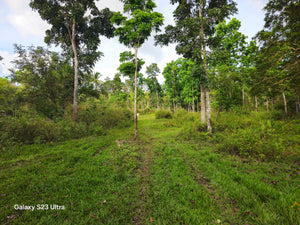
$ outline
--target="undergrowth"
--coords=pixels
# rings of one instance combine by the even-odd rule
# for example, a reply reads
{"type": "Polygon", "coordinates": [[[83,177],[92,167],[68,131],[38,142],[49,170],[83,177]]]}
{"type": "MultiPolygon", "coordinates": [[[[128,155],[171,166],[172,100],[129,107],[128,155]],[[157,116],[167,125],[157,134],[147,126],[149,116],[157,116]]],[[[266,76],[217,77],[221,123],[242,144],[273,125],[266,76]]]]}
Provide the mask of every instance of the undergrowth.
{"type": "Polygon", "coordinates": [[[285,159],[300,160],[300,128],[299,117],[287,118],[278,117],[278,113],[274,112],[247,112],[243,113],[239,112],[222,112],[219,116],[218,121],[216,121],[216,115],[213,114],[212,122],[213,134],[211,135],[207,132],[206,125],[200,122],[200,113],[188,113],[184,110],[180,110],[173,116],[173,122],[178,126],[182,127],[179,137],[185,140],[189,140],[208,141],[216,145],[216,150],[219,152],[223,152],[244,157],[253,157],[260,160],[281,160],[285,159]]]}
{"type": "Polygon", "coordinates": [[[42,143],[63,141],[73,139],[94,135],[104,135],[107,131],[107,129],[114,127],[125,127],[131,125],[133,118],[132,112],[126,108],[115,105],[103,104],[100,100],[94,99],[89,99],[78,106],[78,119],[75,123],[72,119],[72,108],[70,107],[66,110],[64,115],[53,120],[32,110],[24,110],[16,115],[7,115],[0,117],[0,147],[4,148],[10,146],[18,144],[20,145],[25,144],[42,143]]]}

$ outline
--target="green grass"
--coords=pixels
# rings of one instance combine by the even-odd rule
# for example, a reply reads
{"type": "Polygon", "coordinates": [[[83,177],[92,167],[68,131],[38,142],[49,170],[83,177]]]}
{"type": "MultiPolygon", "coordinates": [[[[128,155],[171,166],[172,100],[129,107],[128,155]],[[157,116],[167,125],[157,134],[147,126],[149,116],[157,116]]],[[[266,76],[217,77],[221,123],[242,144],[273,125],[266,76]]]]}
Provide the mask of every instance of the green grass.
{"type": "Polygon", "coordinates": [[[13,224],[267,224],[300,224],[300,165],[289,161],[271,162],[263,162],[250,158],[245,159],[234,155],[219,153],[213,145],[204,140],[187,140],[181,137],[183,128],[170,119],[155,119],[153,115],[144,115],[139,118],[139,134],[137,142],[132,142],[133,128],[115,129],[109,130],[105,136],[84,138],[61,143],[27,146],[6,150],[0,154],[0,224],[13,224]],[[15,204],[23,205],[54,204],[64,206],[66,210],[41,210],[27,211],[14,209],[15,204]]]}

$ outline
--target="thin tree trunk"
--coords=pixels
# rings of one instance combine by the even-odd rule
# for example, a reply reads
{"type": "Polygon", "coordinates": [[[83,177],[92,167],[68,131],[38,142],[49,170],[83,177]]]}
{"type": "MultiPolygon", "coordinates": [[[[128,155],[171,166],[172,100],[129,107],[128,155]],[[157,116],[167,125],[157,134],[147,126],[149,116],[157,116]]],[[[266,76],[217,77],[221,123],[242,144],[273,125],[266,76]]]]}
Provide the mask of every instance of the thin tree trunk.
{"type": "Polygon", "coordinates": [[[205,96],[204,85],[202,84],[200,84],[201,96],[201,123],[205,123],[206,121],[206,117],[205,102],[205,96]]]}
{"type": "Polygon", "coordinates": [[[209,93],[209,89],[207,86],[206,91],[206,100],[207,116],[207,129],[211,135],[212,132],[211,119],[211,114],[210,99],[209,93]]]}
{"type": "Polygon", "coordinates": [[[74,87],[73,104],[73,120],[76,121],[77,121],[78,113],[78,63],[78,59],[76,47],[75,40],[75,25],[76,23],[75,19],[73,19],[72,30],[71,40],[73,52],[74,54],[74,87]]]}
{"type": "Polygon", "coordinates": [[[245,107],[245,94],[244,89],[244,85],[243,83],[242,90],[242,97],[243,103],[243,107],[245,107]]]}
{"type": "Polygon", "coordinates": [[[137,136],[137,77],[138,63],[137,59],[138,49],[138,45],[135,45],[135,81],[134,98],[134,140],[136,140],[137,136]]]}
{"type": "Polygon", "coordinates": [[[220,115],[221,109],[222,111],[222,106],[220,104],[218,111],[216,119],[216,123],[217,123],[220,115]]]}
{"type": "Polygon", "coordinates": [[[257,112],[258,108],[258,103],[257,96],[255,96],[255,109],[257,112]]]}
{"type": "Polygon", "coordinates": [[[176,79],[175,74],[173,68],[172,71],[174,82],[174,91],[173,106],[173,111],[175,114],[176,108],[176,101],[174,100],[177,96],[176,97],[177,93],[176,91],[176,87],[177,83],[176,85],[176,79]]]}
{"type": "Polygon", "coordinates": [[[158,91],[156,89],[156,93],[157,103],[157,109],[159,109],[159,100],[158,91]]]}
{"type": "Polygon", "coordinates": [[[297,98],[296,103],[296,112],[298,115],[300,106],[299,98],[297,98]]]}
{"type": "Polygon", "coordinates": [[[194,93],[194,89],[192,86],[192,91],[193,95],[192,100],[192,109],[194,113],[195,111],[195,100],[194,93]]]}
{"type": "Polygon", "coordinates": [[[282,92],[284,104],[285,113],[287,114],[287,106],[286,97],[284,91],[282,92]]]}
{"type": "Polygon", "coordinates": [[[266,98],[266,105],[267,113],[269,110],[269,101],[267,96],[266,98]]]}

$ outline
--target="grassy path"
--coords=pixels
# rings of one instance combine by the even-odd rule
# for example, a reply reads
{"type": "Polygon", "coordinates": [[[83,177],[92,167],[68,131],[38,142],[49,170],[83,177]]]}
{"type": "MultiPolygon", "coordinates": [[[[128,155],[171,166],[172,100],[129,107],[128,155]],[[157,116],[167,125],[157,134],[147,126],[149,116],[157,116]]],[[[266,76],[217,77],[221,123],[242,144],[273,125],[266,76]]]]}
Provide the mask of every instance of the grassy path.
{"type": "Polygon", "coordinates": [[[107,135],[102,137],[93,137],[56,144],[26,146],[19,149],[1,153],[0,174],[0,224],[196,224],[300,224],[300,174],[299,165],[290,165],[283,163],[266,163],[215,153],[213,147],[206,143],[187,142],[180,138],[181,128],[176,126],[171,120],[155,120],[153,115],[141,116],[139,123],[139,136],[136,142],[131,141],[133,134],[130,128],[109,131],[107,135]],[[16,205],[36,206],[33,211],[16,209],[16,205]],[[63,206],[64,210],[57,207],[63,206]]]}

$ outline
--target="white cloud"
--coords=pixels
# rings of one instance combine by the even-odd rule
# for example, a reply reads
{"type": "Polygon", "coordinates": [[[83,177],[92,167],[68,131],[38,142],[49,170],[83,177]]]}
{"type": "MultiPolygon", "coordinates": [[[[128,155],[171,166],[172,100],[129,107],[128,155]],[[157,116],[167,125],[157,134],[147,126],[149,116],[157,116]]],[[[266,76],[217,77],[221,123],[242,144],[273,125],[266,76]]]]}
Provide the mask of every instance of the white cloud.
{"type": "Polygon", "coordinates": [[[12,14],[8,15],[8,19],[11,24],[24,36],[31,35],[37,36],[41,36],[41,37],[45,35],[45,30],[46,30],[50,27],[46,22],[42,21],[38,15],[32,12],[26,11],[21,14],[12,14]]]}
{"type": "Polygon", "coordinates": [[[10,24],[12,25],[25,37],[30,35],[39,36],[41,37],[45,35],[45,30],[49,28],[49,26],[46,22],[41,19],[38,13],[33,11],[29,6],[30,0],[4,0],[10,9],[10,11],[8,14],[7,18],[10,24]]]}
{"type": "Polygon", "coordinates": [[[14,67],[13,66],[12,62],[17,56],[17,54],[10,54],[6,51],[0,51],[0,56],[4,57],[3,58],[2,62],[1,60],[0,63],[0,77],[5,77],[9,75],[10,74],[9,69],[14,67]]]}
{"type": "Polygon", "coordinates": [[[102,1],[97,1],[96,4],[99,9],[109,8],[112,11],[121,11],[122,13],[123,9],[123,4],[118,0],[100,0],[102,1]]]}
{"type": "Polygon", "coordinates": [[[247,3],[251,6],[257,9],[258,10],[262,10],[264,6],[265,6],[267,1],[265,0],[247,0],[247,3]]]}

